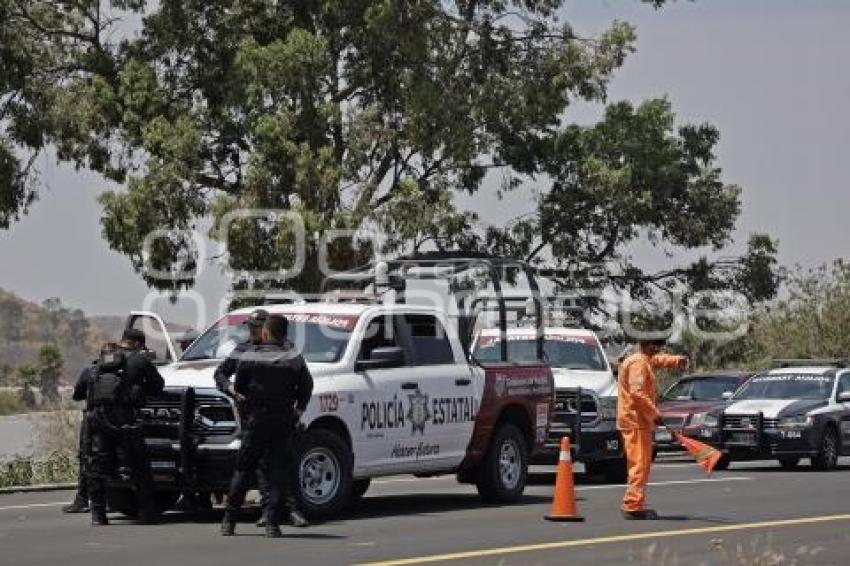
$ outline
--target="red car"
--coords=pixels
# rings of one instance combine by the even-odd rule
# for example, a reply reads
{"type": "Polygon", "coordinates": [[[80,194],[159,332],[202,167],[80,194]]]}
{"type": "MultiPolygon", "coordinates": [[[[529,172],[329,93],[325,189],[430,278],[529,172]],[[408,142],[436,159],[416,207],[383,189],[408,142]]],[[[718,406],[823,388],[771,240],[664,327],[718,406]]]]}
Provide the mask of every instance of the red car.
{"type": "MultiPolygon", "coordinates": [[[[659,407],[664,421],[667,427],[681,431],[687,436],[696,437],[706,413],[725,404],[735,391],[752,376],[753,372],[734,370],[688,375],[683,377],[671,386],[663,395],[659,407]]],[[[660,427],[654,433],[654,453],[682,451],[681,446],[675,442],[668,428],[660,427]]]]}

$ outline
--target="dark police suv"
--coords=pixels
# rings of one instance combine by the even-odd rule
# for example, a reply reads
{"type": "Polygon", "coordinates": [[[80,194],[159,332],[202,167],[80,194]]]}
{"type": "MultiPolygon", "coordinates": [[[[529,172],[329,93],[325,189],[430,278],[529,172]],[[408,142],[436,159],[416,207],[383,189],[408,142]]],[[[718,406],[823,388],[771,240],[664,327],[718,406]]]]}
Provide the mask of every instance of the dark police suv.
{"type": "Polygon", "coordinates": [[[831,360],[790,360],[781,362],[781,367],[753,376],[736,392],[727,406],[698,416],[701,437],[724,451],[730,461],[776,458],[785,469],[795,468],[802,458],[809,458],[813,468],[821,470],[835,469],[839,455],[850,454],[850,372],[845,361],[831,360]]]}

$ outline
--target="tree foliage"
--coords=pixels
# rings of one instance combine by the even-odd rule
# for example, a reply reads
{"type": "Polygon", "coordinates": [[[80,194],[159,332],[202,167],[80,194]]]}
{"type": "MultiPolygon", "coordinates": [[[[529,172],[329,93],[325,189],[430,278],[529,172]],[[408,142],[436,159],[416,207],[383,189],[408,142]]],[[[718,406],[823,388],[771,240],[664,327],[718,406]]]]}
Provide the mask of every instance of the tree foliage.
{"type": "Polygon", "coordinates": [[[784,358],[847,358],[850,353],[850,265],[842,261],[837,261],[830,267],[822,267],[815,270],[794,272],[788,279],[783,298],[764,308],[755,318],[748,339],[749,361],[758,366],[768,365],[771,359],[784,358]]]}
{"type": "MultiPolygon", "coordinates": [[[[316,260],[322,237],[334,231],[355,231],[355,237],[333,240],[329,254],[335,269],[360,263],[375,251],[363,233],[376,228],[384,232],[383,253],[401,253],[431,248],[502,253],[545,261],[559,268],[579,266],[571,283],[582,283],[588,265],[614,261],[620,267],[611,280],[619,286],[645,292],[670,280],[707,286],[732,282],[755,297],[771,297],[774,244],[764,235],[753,238],[748,256],[725,263],[707,260],[667,274],[645,273],[628,259],[627,246],[642,238],[677,248],[721,248],[728,244],[740,210],[739,187],[723,183],[713,152],[720,134],[710,125],[676,125],[670,103],[664,99],[607,105],[601,122],[591,126],[569,125],[566,115],[573,101],[607,104],[607,83],[636,45],[634,27],[619,21],[593,37],[583,37],[558,16],[564,0],[317,0],[302,2],[259,0],[111,0],[34,1],[0,0],[4,16],[0,29],[12,47],[1,54],[4,68],[19,69],[0,87],[11,113],[1,116],[7,145],[35,150],[53,142],[60,158],[97,171],[127,187],[101,196],[103,233],[112,248],[126,255],[150,285],[171,290],[192,285],[199,254],[187,232],[212,219],[211,236],[226,242],[235,288],[262,286],[249,272],[281,270],[292,264],[297,231],[289,213],[297,213],[306,226],[308,256],[304,274],[286,285],[313,292],[317,285],[316,260]],[[458,210],[453,197],[459,192],[473,193],[497,175],[504,191],[543,186],[537,214],[494,228],[476,214],[458,210]],[[130,12],[145,13],[138,33],[116,42],[115,17],[130,12]],[[273,208],[261,218],[242,218],[236,211],[273,208]]],[[[6,224],[34,197],[30,184],[3,189],[6,224]]]]}

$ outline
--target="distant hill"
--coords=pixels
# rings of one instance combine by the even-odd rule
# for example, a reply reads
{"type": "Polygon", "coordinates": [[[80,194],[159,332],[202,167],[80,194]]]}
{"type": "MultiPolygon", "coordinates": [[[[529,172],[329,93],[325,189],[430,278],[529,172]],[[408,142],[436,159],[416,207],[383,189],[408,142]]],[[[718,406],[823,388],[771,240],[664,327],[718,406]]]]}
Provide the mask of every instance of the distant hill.
{"type": "Polygon", "coordinates": [[[49,299],[40,305],[25,300],[12,293],[0,289],[0,386],[16,365],[35,363],[38,359],[38,351],[44,344],[53,343],[60,348],[64,360],[63,379],[64,383],[73,383],[80,369],[91,362],[97,355],[101,344],[107,341],[116,341],[126,320],[118,316],[102,316],[88,317],[79,309],[66,307],[57,299],[49,299]]]}

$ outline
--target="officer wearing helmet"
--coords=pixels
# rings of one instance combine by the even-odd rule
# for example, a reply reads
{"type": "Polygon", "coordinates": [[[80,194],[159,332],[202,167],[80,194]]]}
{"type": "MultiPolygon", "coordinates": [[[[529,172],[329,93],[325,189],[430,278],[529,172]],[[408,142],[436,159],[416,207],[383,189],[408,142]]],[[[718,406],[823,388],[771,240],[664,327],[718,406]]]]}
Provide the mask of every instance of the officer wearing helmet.
{"type": "MultiPolygon", "coordinates": [[[[261,464],[268,470],[270,484],[267,504],[264,509],[267,537],[280,537],[281,533],[278,525],[284,500],[292,488],[292,447],[300,416],[306,408],[312,394],[313,380],[303,358],[287,339],[287,318],[273,315],[267,318],[262,330],[262,343],[244,351],[238,364],[233,390],[236,395],[242,397],[247,407],[247,418],[243,420],[243,438],[229,492],[226,512],[221,527],[221,534],[228,537],[234,534],[237,516],[252,478],[261,464]]],[[[295,509],[290,507],[290,518],[297,524],[293,517],[295,509]]]]}
{"type": "Polygon", "coordinates": [[[153,484],[148,456],[137,420],[137,409],[145,404],[147,398],[161,394],[164,387],[164,380],[145,352],[145,334],[139,330],[126,329],[117,351],[102,354],[88,388],[88,410],[87,414],[89,437],[89,495],[91,499],[92,526],[108,525],[106,510],[106,482],[115,472],[118,448],[122,451],[129,465],[139,507],[139,518],[142,523],[153,523],[157,517],[153,502],[153,484]]]}

